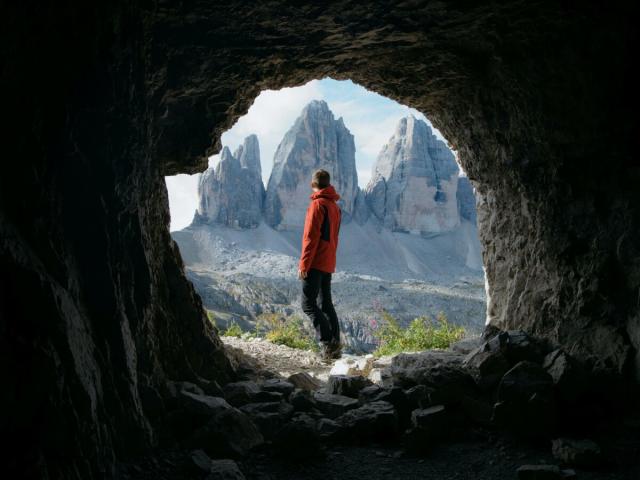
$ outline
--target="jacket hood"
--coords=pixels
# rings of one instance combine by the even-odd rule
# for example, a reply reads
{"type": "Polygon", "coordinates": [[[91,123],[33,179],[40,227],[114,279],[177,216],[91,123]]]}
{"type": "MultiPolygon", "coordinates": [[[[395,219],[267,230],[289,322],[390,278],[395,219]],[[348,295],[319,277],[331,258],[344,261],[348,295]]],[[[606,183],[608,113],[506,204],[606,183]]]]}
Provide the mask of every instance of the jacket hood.
{"type": "Polygon", "coordinates": [[[341,197],[337,193],[332,185],[330,185],[314,193],[309,197],[313,200],[320,198],[326,198],[330,200],[337,201],[341,197]]]}

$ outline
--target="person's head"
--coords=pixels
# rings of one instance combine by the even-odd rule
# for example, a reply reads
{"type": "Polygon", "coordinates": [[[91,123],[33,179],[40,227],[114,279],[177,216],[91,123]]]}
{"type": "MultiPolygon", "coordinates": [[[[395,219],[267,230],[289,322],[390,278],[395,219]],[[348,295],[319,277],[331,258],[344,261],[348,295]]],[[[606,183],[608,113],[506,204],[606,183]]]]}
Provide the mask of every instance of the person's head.
{"type": "Polygon", "coordinates": [[[326,170],[320,169],[315,171],[312,177],[311,186],[314,191],[317,191],[327,187],[330,185],[330,174],[326,170]]]}

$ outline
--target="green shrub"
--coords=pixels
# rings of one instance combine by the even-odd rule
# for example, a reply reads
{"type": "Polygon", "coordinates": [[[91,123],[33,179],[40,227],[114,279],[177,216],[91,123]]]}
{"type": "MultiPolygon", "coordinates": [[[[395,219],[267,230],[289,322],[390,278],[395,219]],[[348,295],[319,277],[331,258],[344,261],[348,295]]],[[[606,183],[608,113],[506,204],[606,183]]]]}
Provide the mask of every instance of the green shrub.
{"type": "Polygon", "coordinates": [[[273,343],[287,346],[292,348],[315,351],[318,347],[312,333],[307,330],[301,318],[294,316],[286,318],[278,314],[264,314],[260,316],[256,325],[256,334],[265,338],[273,343]]]}
{"type": "Polygon", "coordinates": [[[223,331],[222,336],[235,337],[239,338],[243,335],[243,331],[239,325],[234,321],[223,331]]]}
{"type": "Polygon", "coordinates": [[[378,348],[374,352],[375,356],[391,355],[403,352],[421,351],[431,349],[444,349],[465,336],[465,328],[449,323],[444,312],[438,312],[435,322],[427,316],[416,317],[406,328],[401,327],[397,319],[383,309],[382,314],[383,324],[374,332],[374,336],[380,341],[378,348]]]}

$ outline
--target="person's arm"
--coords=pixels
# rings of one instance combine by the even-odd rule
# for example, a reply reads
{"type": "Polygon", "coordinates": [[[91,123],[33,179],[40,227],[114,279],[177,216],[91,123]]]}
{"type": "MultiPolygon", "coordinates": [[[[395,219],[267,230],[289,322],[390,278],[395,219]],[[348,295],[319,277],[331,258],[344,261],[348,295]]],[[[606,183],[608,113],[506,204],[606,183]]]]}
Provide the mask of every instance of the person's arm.
{"type": "Polygon", "coordinates": [[[322,210],[319,202],[312,201],[307,210],[303,235],[302,240],[302,247],[299,265],[300,277],[305,278],[307,273],[310,269],[320,240],[320,231],[322,220],[322,210]]]}

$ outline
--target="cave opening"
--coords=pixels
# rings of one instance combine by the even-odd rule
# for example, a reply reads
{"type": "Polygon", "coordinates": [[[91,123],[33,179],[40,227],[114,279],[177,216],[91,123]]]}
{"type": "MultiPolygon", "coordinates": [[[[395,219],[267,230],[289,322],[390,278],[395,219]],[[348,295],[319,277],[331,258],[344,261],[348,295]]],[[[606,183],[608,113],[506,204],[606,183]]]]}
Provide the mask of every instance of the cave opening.
{"type": "MultiPolygon", "coordinates": [[[[223,152],[209,158],[209,168],[200,174],[166,177],[173,237],[181,251],[188,278],[192,281],[213,324],[222,335],[224,341],[256,354],[259,344],[230,339],[268,338],[279,344],[315,350],[313,327],[300,307],[300,283],[296,278],[304,218],[311,191],[308,185],[314,169],[327,168],[338,193],[343,216],[336,271],[333,275],[333,298],[340,321],[343,345],[351,355],[413,351],[446,346],[438,336],[444,324],[451,330],[449,341],[478,336],[484,325],[486,313],[484,277],[476,219],[476,200],[473,188],[447,142],[423,114],[350,82],[325,78],[296,87],[259,93],[246,114],[222,135],[223,152]]],[[[305,367],[294,363],[286,370],[271,345],[259,357],[285,376],[305,367]]],[[[312,374],[328,374],[313,362],[312,374]]]]}
{"type": "MultiPolygon", "coordinates": [[[[515,475],[515,458],[537,464],[520,475],[562,477],[561,466],[575,464],[581,478],[601,478],[590,459],[603,460],[612,477],[638,478],[638,425],[632,409],[640,373],[640,226],[637,149],[637,11],[623,2],[421,2],[200,2],[104,2],[96,6],[72,2],[36,9],[28,2],[8,2],[3,8],[2,86],[7,157],[0,180],[0,363],[3,384],[1,430],[12,442],[0,453],[9,478],[95,479],[193,476],[192,467],[233,469],[233,456],[251,479],[262,475],[251,467],[257,445],[272,455],[305,447],[311,457],[338,431],[365,442],[392,433],[410,445],[438,445],[422,463],[398,450],[351,449],[303,472],[308,478],[326,478],[326,472],[413,478],[418,474],[468,478],[506,478],[515,475]],[[202,300],[184,274],[184,262],[170,234],[165,176],[205,171],[208,156],[221,150],[220,138],[249,107],[261,90],[296,86],[326,76],[352,81],[424,113],[455,147],[464,170],[475,183],[482,199],[478,219],[487,283],[487,326],[472,371],[461,368],[460,353],[403,356],[395,363],[395,384],[378,392],[375,387],[337,407],[321,394],[311,398],[325,409],[320,419],[284,407],[276,412],[246,407],[242,395],[272,400],[290,388],[276,381],[248,387],[248,370],[226,351],[203,311],[202,300]],[[456,412],[447,426],[472,425],[485,433],[472,449],[447,448],[449,438],[468,439],[469,430],[443,429],[452,437],[436,439],[417,427],[442,425],[443,412],[456,412]],[[496,435],[534,432],[543,447],[531,450],[508,443],[505,458],[495,456],[496,435]],[[415,408],[402,418],[416,429],[399,432],[389,402],[409,398],[415,408]],[[282,436],[263,442],[272,425],[287,426],[282,436]],[[193,449],[203,448],[218,461],[215,465],[193,449]],[[169,456],[153,448],[173,446],[169,456]]],[[[295,394],[297,408],[308,408],[308,394],[295,394]]],[[[300,478],[295,471],[278,478],[300,478]]]]}

